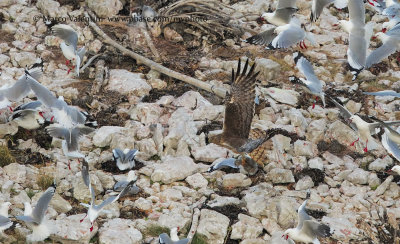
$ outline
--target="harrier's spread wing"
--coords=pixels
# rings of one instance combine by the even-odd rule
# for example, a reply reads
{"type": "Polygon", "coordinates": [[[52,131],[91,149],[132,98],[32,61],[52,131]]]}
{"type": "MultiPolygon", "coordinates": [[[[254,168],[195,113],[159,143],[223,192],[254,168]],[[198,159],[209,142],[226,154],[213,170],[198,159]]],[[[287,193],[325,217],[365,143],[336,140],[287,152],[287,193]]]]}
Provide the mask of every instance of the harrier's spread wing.
{"type": "Polygon", "coordinates": [[[255,64],[251,67],[249,72],[246,74],[248,66],[248,59],[246,62],[243,70],[241,73],[241,62],[239,58],[238,67],[236,74],[232,68],[232,79],[231,92],[227,95],[225,105],[225,116],[223,130],[224,136],[229,137],[243,138],[247,139],[249,135],[251,123],[254,115],[255,83],[258,72],[254,74],[255,64]]]}

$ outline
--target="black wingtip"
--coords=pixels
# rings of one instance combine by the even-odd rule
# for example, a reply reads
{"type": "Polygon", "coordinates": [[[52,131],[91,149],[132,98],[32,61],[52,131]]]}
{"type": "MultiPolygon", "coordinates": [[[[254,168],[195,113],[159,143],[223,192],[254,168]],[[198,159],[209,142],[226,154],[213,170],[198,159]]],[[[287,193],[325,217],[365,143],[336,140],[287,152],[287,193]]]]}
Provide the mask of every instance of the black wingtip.
{"type": "Polygon", "coordinates": [[[273,50],[278,49],[272,45],[272,43],[270,43],[269,45],[268,43],[267,49],[273,50]]]}
{"type": "Polygon", "coordinates": [[[293,52],[294,61],[297,66],[298,61],[302,58],[303,58],[307,59],[306,58],[302,52],[298,51],[294,53],[293,52]]]}

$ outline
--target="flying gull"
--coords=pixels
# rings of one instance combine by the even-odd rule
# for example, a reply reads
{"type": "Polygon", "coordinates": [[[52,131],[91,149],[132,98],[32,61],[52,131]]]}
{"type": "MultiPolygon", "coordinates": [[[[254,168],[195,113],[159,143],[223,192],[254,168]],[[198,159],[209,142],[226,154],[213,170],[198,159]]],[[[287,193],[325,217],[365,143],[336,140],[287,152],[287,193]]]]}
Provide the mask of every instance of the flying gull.
{"type": "Polygon", "coordinates": [[[134,159],[139,150],[135,149],[131,149],[133,150],[127,149],[126,149],[123,151],[117,148],[116,148],[112,150],[114,160],[116,161],[116,164],[119,169],[119,170],[123,171],[124,170],[131,169],[135,166],[135,162],[134,159]]]}
{"type": "Polygon", "coordinates": [[[279,0],[277,7],[275,11],[271,13],[266,13],[262,14],[261,19],[266,21],[271,24],[276,25],[273,27],[269,26],[261,32],[245,40],[247,42],[252,44],[261,45],[267,45],[271,43],[271,42],[277,35],[275,31],[276,26],[280,26],[284,25],[289,24],[293,17],[295,13],[298,9],[296,7],[296,0],[279,0]]]}
{"type": "Polygon", "coordinates": [[[88,211],[84,218],[79,221],[81,222],[88,216],[89,220],[91,224],[90,231],[92,231],[94,222],[96,220],[99,215],[101,211],[104,211],[104,207],[116,201],[123,196],[127,194],[134,183],[134,181],[129,182],[123,190],[116,196],[112,196],[103,201],[100,205],[95,205],[94,200],[95,202],[95,194],[93,186],[91,184],[89,173],[89,166],[87,162],[83,160],[82,167],[82,174],[83,180],[86,186],[88,187],[91,194],[91,199],[90,204],[88,204],[82,203],[80,204],[88,208],[88,211]]]}
{"type": "Polygon", "coordinates": [[[362,92],[367,95],[380,96],[392,96],[400,98],[400,93],[398,93],[392,90],[383,90],[385,91],[371,92],[362,92]]]}
{"type": "MultiPolygon", "coordinates": [[[[76,74],[79,78],[79,69],[84,56],[86,52],[85,47],[83,47],[78,50],[77,47],[78,39],[78,35],[77,33],[71,26],[63,24],[59,24],[52,27],[52,30],[54,34],[62,39],[63,41],[60,45],[60,47],[64,55],[67,59],[67,65],[69,62],[69,60],[72,60],[75,64],[76,74]]],[[[68,70],[69,74],[70,70],[68,70]]]]}
{"type": "Polygon", "coordinates": [[[55,126],[50,126],[46,128],[46,129],[50,136],[62,139],[62,147],[64,155],[68,157],[68,166],[70,170],[70,159],[77,158],[77,159],[86,157],[85,155],[79,152],[79,138],[84,135],[89,134],[94,131],[94,129],[83,125],[78,125],[70,129],[54,125],[55,126]]]}
{"type": "Polygon", "coordinates": [[[63,97],[56,98],[51,92],[51,91],[41,84],[26,70],[26,75],[29,86],[35,94],[40,102],[44,105],[50,108],[54,117],[55,121],[59,123],[63,127],[68,128],[72,128],[76,125],[81,124],[86,124],[87,122],[88,116],[84,113],[80,111],[76,108],[72,106],[70,106],[64,101],[63,97]]]}
{"type": "Polygon", "coordinates": [[[298,209],[298,224],[296,228],[291,228],[285,231],[283,236],[285,240],[291,239],[296,242],[311,243],[317,244],[321,242],[319,242],[318,238],[328,237],[332,235],[330,227],[326,225],[311,219],[311,218],[306,212],[306,206],[309,196],[308,192],[307,199],[303,203],[298,209]]]}
{"type": "MultiPolygon", "coordinates": [[[[307,60],[303,54],[299,52],[294,52],[293,55],[296,66],[302,73],[306,78],[307,79],[300,78],[294,77],[296,76],[291,76],[289,79],[292,83],[301,85],[304,89],[307,92],[311,94],[316,96],[316,100],[319,96],[320,97],[323,103],[324,108],[325,106],[325,94],[323,90],[324,83],[319,80],[315,74],[312,64],[307,60]]],[[[315,106],[315,103],[313,103],[313,108],[312,106],[313,110],[315,106]]]]}
{"type": "Polygon", "coordinates": [[[275,31],[278,34],[266,48],[267,49],[277,49],[288,48],[294,45],[299,44],[302,49],[307,47],[305,43],[305,39],[306,40],[310,41],[312,45],[315,45],[315,41],[314,37],[311,33],[306,31],[304,25],[299,23],[300,22],[296,19],[294,17],[290,23],[276,28],[275,31]]]}
{"type": "MultiPolygon", "coordinates": [[[[12,112],[11,103],[12,102],[18,101],[20,100],[29,93],[30,89],[30,88],[27,82],[27,75],[25,74],[20,77],[16,83],[11,86],[6,86],[1,87],[0,92],[0,109],[2,109],[8,107],[12,112]]],[[[33,68],[28,71],[31,77],[35,79],[39,79],[41,77],[42,73],[42,72],[41,68],[33,68]]]]}
{"type": "MultiPolygon", "coordinates": [[[[377,145],[377,144],[371,135],[376,133],[375,129],[380,127],[382,126],[378,123],[380,122],[369,123],[365,121],[360,117],[358,115],[354,115],[343,106],[336,101],[335,99],[331,98],[331,100],[339,110],[343,118],[348,122],[349,122],[349,126],[355,131],[358,133],[359,138],[355,141],[350,144],[352,146],[360,139],[363,141],[365,141],[366,145],[364,149],[364,153],[368,151],[368,143],[372,143],[374,149],[377,145]]],[[[393,121],[389,122],[384,122],[390,125],[400,124],[400,121],[393,121]]],[[[371,144],[369,147],[371,148],[371,144]]]]}
{"type": "Polygon", "coordinates": [[[365,39],[365,30],[366,32],[365,23],[365,6],[363,0],[352,0],[348,2],[349,16],[350,21],[348,25],[349,37],[349,46],[347,51],[347,55],[348,63],[350,67],[350,71],[353,75],[352,80],[355,80],[361,71],[365,68],[366,64],[366,58],[368,45],[365,39]]]}
{"type": "Polygon", "coordinates": [[[27,236],[27,240],[32,242],[45,240],[52,232],[51,227],[44,218],[46,211],[51,200],[55,193],[56,187],[54,184],[48,188],[42,195],[39,199],[33,211],[29,202],[24,203],[25,207],[23,216],[16,216],[16,219],[25,222],[26,225],[32,229],[32,234],[27,236]]]}
{"type": "Polygon", "coordinates": [[[275,11],[271,13],[266,13],[262,14],[261,19],[263,19],[272,24],[276,26],[281,26],[287,24],[291,21],[292,17],[297,10],[298,10],[296,6],[296,0],[279,0],[275,11]]]}
{"type": "Polygon", "coordinates": [[[372,51],[368,56],[366,60],[366,67],[368,68],[375,64],[379,63],[381,61],[397,51],[400,50],[400,25],[398,25],[384,33],[382,32],[377,33],[375,36],[380,39],[383,43],[380,47],[372,51]]]}

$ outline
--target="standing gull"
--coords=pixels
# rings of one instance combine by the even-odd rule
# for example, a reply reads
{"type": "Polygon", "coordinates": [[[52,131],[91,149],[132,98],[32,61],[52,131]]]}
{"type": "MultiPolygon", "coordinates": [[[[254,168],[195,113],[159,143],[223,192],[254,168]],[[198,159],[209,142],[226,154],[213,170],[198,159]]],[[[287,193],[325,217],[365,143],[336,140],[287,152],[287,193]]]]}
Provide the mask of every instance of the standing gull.
{"type": "Polygon", "coordinates": [[[92,231],[94,222],[97,218],[99,216],[100,212],[105,210],[103,208],[112,203],[116,201],[123,196],[129,191],[131,187],[134,183],[134,181],[129,182],[123,190],[116,196],[112,196],[103,201],[100,205],[95,205],[95,194],[93,186],[91,184],[89,173],[89,166],[88,164],[85,160],[82,164],[82,174],[83,180],[86,186],[88,187],[91,194],[91,199],[90,204],[81,203],[81,206],[82,205],[88,208],[88,211],[84,218],[79,221],[81,222],[88,216],[89,220],[91,224],[90,231],[92,231]]]}
{"type": "MultiPolygon", "coordinates": [[[[302,73],[306,78],[307,79],[300,78],[294,77],[296,76],[291,76],[289,79],[292,83],[301,85],[307,92],[311,94],[316,96],[316,100],[319,96],[320,97],[323,103],[324,108],[325,106],[325,94],[323,90],[324,83],[319,80],[315,74],[314,70],[311,63],[307,60],[303,54],[299,52],[294,52],[293,55],[296,66],[302,73]]],[[[315,106],[315,103],[313,103],[313,108],[312,106],[313,110],[315,106]]]]}
{"type": "Polygon", "coordinates": [[[45,240],[51,233],[51,227],[44,218],[46,211],[51,200],[55,193],[56,186],[52,185],[45,191],[39,199],[33,211],[30,203],[26,202],[24,203],[25,207],[24,214],[23,216],[16,216],[16,219],[25,222],[27,226],[29,226],[32,230],[32,234],[27,236],[27,240],[32,242],[45,240]]]}
{"type": "Polygon", "coordinates": [[[133,150],[127,149],[126,149],[123,151],[117,148],[116,148],[112,150],[113,156],[113,157],[116,162],[117,167],[122,171],[124,170],[131,169],[135,166],[135,162],[134,159],[139,150],[135,149],[131,149],[133,150]]]}
{"type": "Polygon", "coordinates": [[[309,196],[308,192],[307,199],[303,203],[298,209],[298,224],[296,228],[291,228],[285,231],[283,236],[285,240],[291,239],[297,242],[309,243],[318,244],[320,243],[318,239],[320,237],[328,237],[332,235],[331,230],[329,226],[323,224],[311,219],[311,218],[306,212],[306,206],[309,196]]]}
{"type": "MultiPolygon", "coordinates": [[[[52,27],[52,30],[56,36],[60,37],[63,41],[60,45],[60,47],[64,55],[67,59],[67,65],[69,62],[69,60],[72,60],[75,64],[76,74],[79,78],[79,69],[84,56],[86,52],[85,47],[83,47],[78,50],[77,47],[78,39],[78,35],[76,31],[71,27],[68,25],[63,24],[59,24],[52,27]]],[[[70,70],[68,70],[69,74],[70,70]]]]}

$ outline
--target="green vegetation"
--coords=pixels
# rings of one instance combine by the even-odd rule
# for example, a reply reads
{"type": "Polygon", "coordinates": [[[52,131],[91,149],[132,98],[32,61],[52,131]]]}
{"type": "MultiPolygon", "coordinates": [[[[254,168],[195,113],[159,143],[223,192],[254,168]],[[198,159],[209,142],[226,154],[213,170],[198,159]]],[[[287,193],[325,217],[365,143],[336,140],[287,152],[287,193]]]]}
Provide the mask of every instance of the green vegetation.
{"type": "Polygon", "coordinates": [[[193,238],[192,242],[190,243],[195,244],[207,244],[207,238],[206,236],[202,234],[196,233],[193,238]]]}
{"type": "Polygon", "coordinates": [[[0,147],[0,167],[3,167],[10,164],[15,162],[16,161],[14,157],[11,153],[7,146],[3,146],[5,145],[1,146],[0,147]]]}
{"type": "Polygon", "coordinates": [[[144,231],[144,235],[147,236],[156,236],[154,237],[161,235],[159,234],[165,233],[169,234],[170,233],[170,229],[166,227],[163,227],[158,225],[152,224],[154,225],[151,225],[144,231]]]}
{"type": "Polygon", "coordinates": [[[54,180],[54,178],[46,175],[39,175],[37,179],[37,183],[42,190],[45,190],[53,184],[54,180]]]}
{"type": "Polygon", "coordinates": [[[28,189],[26,193],[27,193],[27,195],[31,200],[32,198],[36,193],[36,192],[31,189],[28,189]]]}

